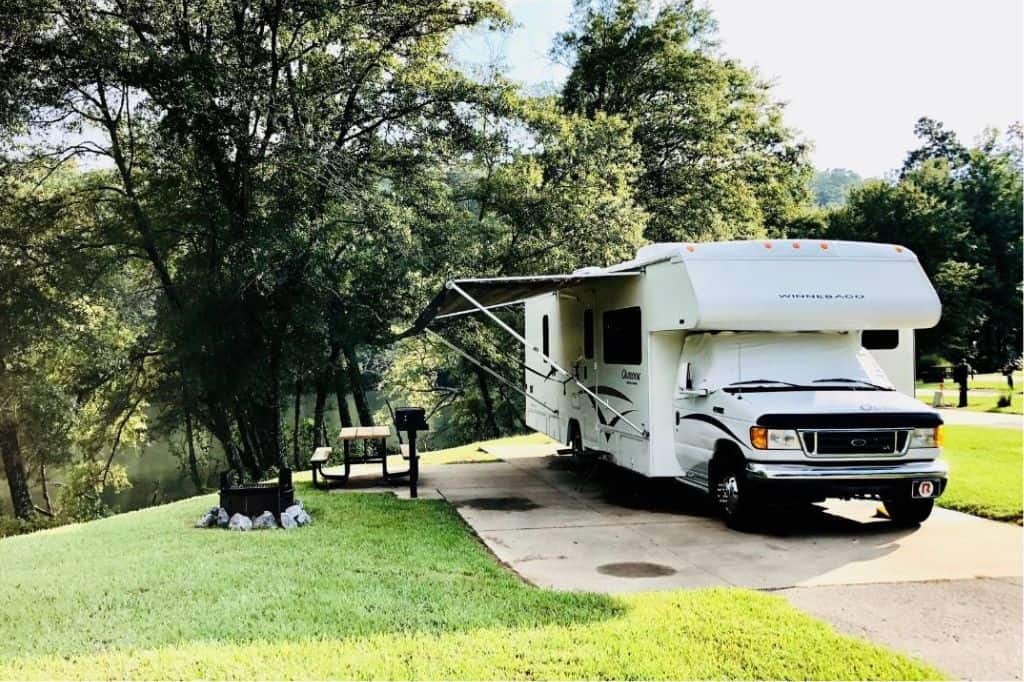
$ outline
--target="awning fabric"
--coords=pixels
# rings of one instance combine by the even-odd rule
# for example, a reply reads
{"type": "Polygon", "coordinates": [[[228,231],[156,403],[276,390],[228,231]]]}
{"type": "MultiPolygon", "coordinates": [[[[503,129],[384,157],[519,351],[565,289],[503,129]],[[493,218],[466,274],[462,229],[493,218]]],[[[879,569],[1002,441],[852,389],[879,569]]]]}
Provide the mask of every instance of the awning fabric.
{"type": "MultiPolygon", "coordinates": [[[[600,271],[592,273],[579,273],[568,275],[554,275],[452,280],[451,284],[455,284],[485,308],[518,302],[536,296],[574,287],[582,284],[640,275],[639,271],[609,273],[600,271]]],[[[474,306],[455,289],[446,285],[423,310],[412,327],[401,336],[409,336],[423,330],[436,318],[452,314],[477,310],[474,306]]]]}

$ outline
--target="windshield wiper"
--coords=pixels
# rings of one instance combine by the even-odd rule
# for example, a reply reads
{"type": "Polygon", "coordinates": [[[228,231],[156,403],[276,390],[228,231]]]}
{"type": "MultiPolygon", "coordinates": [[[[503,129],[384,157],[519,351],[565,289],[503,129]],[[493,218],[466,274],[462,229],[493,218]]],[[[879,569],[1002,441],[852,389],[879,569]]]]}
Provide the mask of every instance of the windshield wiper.
{"type": "Polygon", "coordinates": [[[793,387],[799,387],[799,385],[794,383],[778,380],[758,379],[756,380],[749,380],[738,382],[734,382],[728,385],[731,386],[739,386],[755,384],[778,384],[793,387]]]}
{"type": "Polygon", "coordinates": [[[847,378],[827,378],[815,380],[811,383],[835,382],[840,383],[855,383],[870,387],[877,390],[888,391],[894,390],[892,388],[857,379],[847,378]]]}

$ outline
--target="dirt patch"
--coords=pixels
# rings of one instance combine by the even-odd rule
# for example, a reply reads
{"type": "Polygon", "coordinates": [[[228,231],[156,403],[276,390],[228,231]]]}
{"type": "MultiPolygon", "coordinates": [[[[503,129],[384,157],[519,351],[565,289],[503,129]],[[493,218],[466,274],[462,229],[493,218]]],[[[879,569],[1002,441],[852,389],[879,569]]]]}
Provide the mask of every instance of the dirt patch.
{"type": "Polygon", "coordinates": [[[602,574],[618,577],[629,578],[641,578],[662,577],[675,574],[676,570],[668,566],[653,563],[641,562],[624,562],[622,563],[614,563],[604,564],[597,567],[597,571],[602,574]]]}
{"type": "Polygon", "coordinates": [[[542,507],[528,498],[520,497],[497,497],[495,498],[474,498],[465,500],[456,504],[460,507],[470,507],[475,509],[491,511],[519,511],[524,512],[542,507]]]}

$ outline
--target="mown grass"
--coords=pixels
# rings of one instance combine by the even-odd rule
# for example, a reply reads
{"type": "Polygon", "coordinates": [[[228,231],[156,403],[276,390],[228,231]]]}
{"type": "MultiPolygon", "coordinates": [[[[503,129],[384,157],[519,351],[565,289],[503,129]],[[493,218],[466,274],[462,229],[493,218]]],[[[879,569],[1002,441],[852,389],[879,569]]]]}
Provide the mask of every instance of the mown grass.
{"type": "Polygon", "coordinates": [[[532,433],[485,441],[476,442],[451,448],[427,452],[423,453],[423,463],[432,463],[485,462],[492,461],[500,461],[499,457],[486,451],[489,446],[540,445],[554,442],[547,436],[540,433],[532,432],[532,433]]]}
{"type": "Polygon", "coordinates": [[[0,540],[0,679],[195,679],[448,678],[452,679],[619,678],[913,679],[938,677],[936,670],[868,643],[836,634],[830,627],[792,608],[782,598],[744,590],[718,589],[656,593],[619,598],[548,591],[527,585],[495,562],[448,505],[440,501],[402,501],[388,495],[340,495],[315,491],[302,482],[300,494],[315,520],[314,525],[294,531],[231,532],[191,529],[192,522],[215,498],[206,496],[97,521],[0,540]]]}
{"type": "Polygon", "coordinates": [[[944,427],[945,439],[944,457],[950,465],[949,483],[946,491],[937,502],[941,506],[989,518],[1022,523],[1022,441],[1024,434],[1021,430],[952,425],[944,427]]]}

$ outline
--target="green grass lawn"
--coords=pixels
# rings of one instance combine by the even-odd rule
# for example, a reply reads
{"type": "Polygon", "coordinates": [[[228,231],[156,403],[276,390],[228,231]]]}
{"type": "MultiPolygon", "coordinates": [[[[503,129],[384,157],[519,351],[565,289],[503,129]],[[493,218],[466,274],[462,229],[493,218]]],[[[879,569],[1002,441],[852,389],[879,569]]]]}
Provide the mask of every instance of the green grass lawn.
{"type": "MultiPolygon", "coordinates": [[[[1024,394],[1016,390],[1012,397],[1011,405],[1007,407],[998,407],[998,401],[1002,392],[996,393],[989,392],[979,393],[972,389],[968,393],[968,405],[966,409],[970,411],[1009,414],[1024,414],[1024,394]]],[[[932,404],[934,391],[938,389],[938,384],[918,384],[915,391],[916,397],[928,405],[932,404]]],[[[958,401],[958,390],[955,385],[946,384],[943,391],[943,404],[948,407],[954,407],[958,401]]]]}
{"type": "Polygon", "coordinates": [[[452,679],[619,678],[912,679],[939,677],[934,669],[866,642],[843,636],[772,595],[737,589],[707,589],[615,597],[555,592],[532,587],[499,565],[444,501],[401,501],[389,495],[323,493],[301,483],[299,492],[315,523],[295,531],[234,532],[191,529],[192,523],[215,499],[206,496],[96,521],[0,540],[0,678],[37,679],[205,679],[436,678],[452,679]]]}
{"type": "Polygon", "coordinates": [[[1021,523],[1022,511],[1022,430],[960,426],[945,426],[945,446],[943,454],[950,466],[950,481],[946,491],[937,503],[942,506],[990,518],[1021,523]]]}

